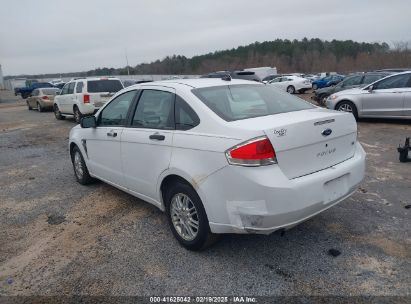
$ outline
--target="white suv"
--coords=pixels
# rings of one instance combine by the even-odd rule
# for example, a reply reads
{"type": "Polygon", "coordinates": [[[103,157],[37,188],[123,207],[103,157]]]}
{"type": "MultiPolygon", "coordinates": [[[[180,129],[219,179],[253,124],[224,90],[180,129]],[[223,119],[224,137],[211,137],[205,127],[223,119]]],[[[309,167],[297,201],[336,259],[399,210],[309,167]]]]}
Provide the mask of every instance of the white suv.
{"type": "Polygon", "coordinates": [[[105,77],[99,77],[97,78],[77,78],[72,80],[65,84],[60,94],[55,97],[53,107],[56,119],[60,120],[65,118],[66,115],[73,115],[77,123],[79,123],[83,115],[91,115],[97,112],[97,110],[105,104],[115,93],[124,88],[122,83],[119,78],[105,77]]]}

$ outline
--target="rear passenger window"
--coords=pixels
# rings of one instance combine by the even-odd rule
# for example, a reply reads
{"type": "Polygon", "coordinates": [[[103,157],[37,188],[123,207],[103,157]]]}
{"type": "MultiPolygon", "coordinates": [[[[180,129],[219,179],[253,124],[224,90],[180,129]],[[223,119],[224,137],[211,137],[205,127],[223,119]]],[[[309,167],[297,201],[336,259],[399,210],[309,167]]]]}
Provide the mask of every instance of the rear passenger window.
{"type": "Polygon", "coordinates": [[[142,128],[161,129],[174,129],[174,107],[175,95],[169,92],[156,90],[144,90],[141,95],[136,110],[132,123],[133,126],[142,128]]]}
{"type": "Polygon", "coordinates": [[[363,80],[363,84],[369,84],[374,82],[384,77],[381,75],[365,75],[363,80]]]}
{"type": "Polygon", "coordinates": [[[78,82],[76,88],[76,93],[82,93],[83,87],[84,86],[83,82],[78,82]]]}
{"type": "Polygon", "coordinates": [[[377,83],[373,85],[374,90],[375,89],[390,89],[403,88],[408,86],[408,82],[410,79],[410,74],[401,74],[395,76],[384,79],[377,83]]]}
{"type": "Polygon", "coordinates": [[[199,118],[192,108],[180,97],[176,95],[175,108],[175,126],[176,130],[188,130],[197,126],[200,122],[199,118]]]}
{"type": "Polygon", "coordinates": [[[69,84],[68,89],[67,95],[68,94],[73,94],[74,92],[75,82],[73,82],[69,84]]]}
{"type": "Polygon", "coordinates": [[[361,82],[362,77],[360,74],[359,76],[355,76],[348,78],[347,79],[343,81],[344,86],[350,86],[359,85],[361,82]]]}
{"type": "Polygon", "coordinates": [[[99,117],[99,121],[98,126],[120,126],[125,125],[129,108],[137,91],[133,90],[135,91],[130,91],[123,94],[117,97],[108,104],[102,111],[99,117]]]}

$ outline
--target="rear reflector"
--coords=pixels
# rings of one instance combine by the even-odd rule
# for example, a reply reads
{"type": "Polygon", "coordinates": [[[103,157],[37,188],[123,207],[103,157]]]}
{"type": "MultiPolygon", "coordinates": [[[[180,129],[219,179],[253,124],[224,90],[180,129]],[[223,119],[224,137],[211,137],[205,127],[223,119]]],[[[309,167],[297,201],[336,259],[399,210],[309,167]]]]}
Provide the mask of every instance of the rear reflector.
{"type": "Polygon", "coordinates": [[[49,100],[49,97],[47,96],[42,96],[41,99],[45,100],[49,100]]]}
{"type": "Polygon", "coordinates": [[[233,165],[250,166],[260,166],[273,164],[277,163],[276,159],[276,155],[271,143],[267,137],[263,136],[264,137],[259,137],[243,143],[232,148],[226,151],[226,156],[229,163],[233,165]]]}
{"type": "Polygon", "coordinates": [[[90,95],[86,94],[84,94],[83,97],[83,103],[90,103],[90,95]]]}

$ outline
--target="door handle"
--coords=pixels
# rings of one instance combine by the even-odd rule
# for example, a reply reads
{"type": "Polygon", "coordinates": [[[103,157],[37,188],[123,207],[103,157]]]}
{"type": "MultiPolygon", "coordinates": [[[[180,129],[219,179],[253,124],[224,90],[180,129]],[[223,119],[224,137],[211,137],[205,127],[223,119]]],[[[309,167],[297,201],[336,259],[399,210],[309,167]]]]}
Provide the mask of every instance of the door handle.
{"type": "Polygon", "coordinates": [[[162,141],[166,138],[165,137],[164,135],[154,134],[152,135],[151,135],[148,137],[152,140],[157,140],[162,141]]]}
{"type": "Polygon", "coordinates": [[[117,133],[113,131],[111,131],[107,133],[107,136],[112,137],[116,137],[117,135],[117,133]]]}

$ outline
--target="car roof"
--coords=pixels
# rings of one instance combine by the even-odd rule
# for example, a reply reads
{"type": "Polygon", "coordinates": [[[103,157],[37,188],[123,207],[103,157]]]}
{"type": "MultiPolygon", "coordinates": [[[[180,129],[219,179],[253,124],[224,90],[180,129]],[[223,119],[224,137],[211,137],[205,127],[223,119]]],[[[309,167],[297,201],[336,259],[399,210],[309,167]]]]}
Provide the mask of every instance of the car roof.
{"type": "Polygon", "coordinates": [[[79,77],[71,79],[69,82],[78,81],[82,81],[86,80],[87,81],[104,80],[119,80],[120,82],[120,79],[116,77],[107,77],[103,76],[99,77],[97,76],[93,76],[95,77],[79,77]]]}
{"type": "Polygon", "coordinates": [[[143,88],[146,86],[164,86],[183,85],[188,86],[194,88],[198,88],[229,85],[243,84],[264,85],[264,84],[254,81],[239,79],[223,80],[219,78],[196,78],[194,79],[181,79],[169,80],[157,81],[139,84],[130,87],[128,88],[138,87],[143,88]]]}

